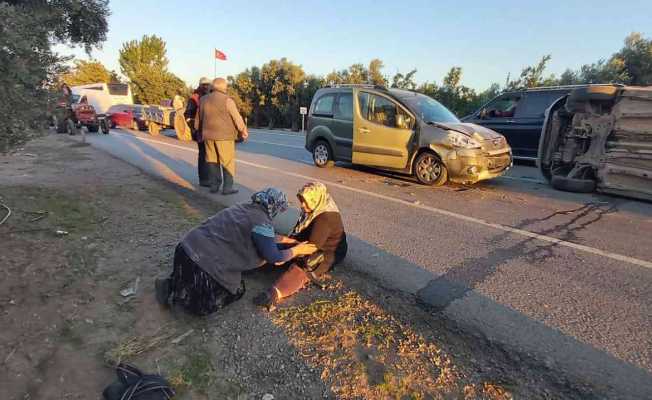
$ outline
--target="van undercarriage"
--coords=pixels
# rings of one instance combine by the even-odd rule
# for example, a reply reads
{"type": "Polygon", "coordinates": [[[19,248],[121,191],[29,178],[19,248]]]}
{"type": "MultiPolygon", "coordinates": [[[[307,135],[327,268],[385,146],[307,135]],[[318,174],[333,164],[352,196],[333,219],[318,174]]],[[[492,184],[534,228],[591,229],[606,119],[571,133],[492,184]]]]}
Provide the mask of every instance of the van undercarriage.
{"type": "Polygon", "coordinates": [[[652,87],[627,87],[611,85],[589,87],[575,90],[552,106],[548,113],[541,137],[538,162],[543,175],[558,189],[577,192],[591,192],[595,190],[602,192],[652,201],[652,87]]]}

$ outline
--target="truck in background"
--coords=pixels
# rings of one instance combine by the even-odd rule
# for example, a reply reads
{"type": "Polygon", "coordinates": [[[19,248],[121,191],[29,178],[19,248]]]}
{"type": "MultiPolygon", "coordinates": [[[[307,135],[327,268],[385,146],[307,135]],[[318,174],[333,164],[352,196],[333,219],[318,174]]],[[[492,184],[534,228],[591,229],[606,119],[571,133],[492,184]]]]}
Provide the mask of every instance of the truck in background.
{"type": "Polygon", "coordinates": [[[70,88],[73,94],[86,98],[87,103],[94,108],[101,129],[103,133],[108,133],[111,124],[110,117],[112,107],[125,105],[129,106],[133,105],[133,98],[130,85],[122,83],[106,83],[101,82],[96,83],[74,86],[70,88]]]}

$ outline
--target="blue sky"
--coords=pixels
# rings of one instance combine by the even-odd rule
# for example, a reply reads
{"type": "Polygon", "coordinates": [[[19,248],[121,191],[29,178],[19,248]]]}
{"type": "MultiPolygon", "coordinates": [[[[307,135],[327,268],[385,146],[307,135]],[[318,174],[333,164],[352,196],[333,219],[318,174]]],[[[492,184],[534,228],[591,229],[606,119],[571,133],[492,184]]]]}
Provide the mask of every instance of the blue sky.
{"type": "MultiPolygon", "coordinates": [[[[169,69],[190,84],[195,85],[200,76],[213,76],[213,48],[222,49],[230,60],[217,63],[218,75],[233,75],[252,65],[259,66],[271,59],[285,57],[302,66],[307,73],[323,74],[357,63],[367,64],[373,57],[384,60],[386,75],[417,69],[417,81],[440,81],[451,66],[462,66],[463,83],[479,90],[485,89],[493,82],[504,83],[507,74],[518,75],[523,67],[534,63],[547,53],[553,55],[547,72],[559,74],[567,67],[574,68],[607,57],[622,47],[623,39],[632,31],[640,31],[647,37],[652,37],[652,1],[623,0],[619,1],[590,0],[580,1],[460,1],[370,1],[366,0],[342,1],[197,1],[111,0],[108,39],[101,50],[95,50],[91,55],[118,72],[118,52],[123,42],[140,38],[145,34],[156,34],[167,42],[169,69]]],[[[75,54],[82,58],[87,58],[80,49],[59,48],[63,54],[75,54]]]]}

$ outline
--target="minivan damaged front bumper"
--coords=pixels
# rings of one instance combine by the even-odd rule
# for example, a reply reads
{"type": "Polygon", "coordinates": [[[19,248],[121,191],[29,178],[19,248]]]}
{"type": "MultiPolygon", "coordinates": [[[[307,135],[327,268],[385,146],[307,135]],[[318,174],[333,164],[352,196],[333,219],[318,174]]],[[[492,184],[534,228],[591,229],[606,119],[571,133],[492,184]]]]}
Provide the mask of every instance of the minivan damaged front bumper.
{"type": "Polygon", "coordinates": [[[450,181],[463,184],[473,184],[480,181],[497,177],[503,175],[513,164],[511,149],[508,147],[500,150],[487,151],[482,149],[453,149],[442,155],[442,160],[447,167],[450,181]]]}

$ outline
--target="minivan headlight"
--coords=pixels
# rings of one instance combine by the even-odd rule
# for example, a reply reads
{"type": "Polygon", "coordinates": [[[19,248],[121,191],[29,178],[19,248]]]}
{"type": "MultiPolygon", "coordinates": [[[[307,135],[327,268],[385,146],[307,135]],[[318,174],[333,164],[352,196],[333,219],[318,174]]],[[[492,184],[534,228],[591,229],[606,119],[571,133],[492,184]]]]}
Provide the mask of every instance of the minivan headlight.
{"type": "Polygon", "coordinates": [[[481,148],[481,144],[472,138],[457,131],[449,130],[448,133],[448,139],[451,145],[454,147],[469,149],[477,149],[481,148]]]}

